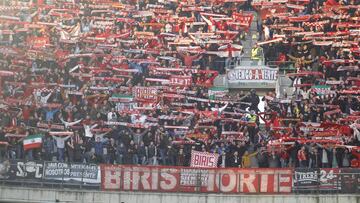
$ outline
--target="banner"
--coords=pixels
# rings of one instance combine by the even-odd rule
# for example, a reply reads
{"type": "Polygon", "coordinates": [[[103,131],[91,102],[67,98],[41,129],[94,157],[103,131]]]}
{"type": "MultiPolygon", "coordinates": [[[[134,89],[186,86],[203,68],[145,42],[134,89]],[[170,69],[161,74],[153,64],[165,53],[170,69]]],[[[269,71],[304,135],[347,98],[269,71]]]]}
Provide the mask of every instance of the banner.
{"type": "Polygon", "coordinates": [[[281,5],[277,4],[278,5],[272,5],[264,6],[260,8],[259,8],[255,10],[259,10],[260,14],[262,20],[266,20],[268,16],[273,16],[277,14],[284,13],[286,13],[288,9],[287,8],[285,5],[281,5]]]}
{"type": "Polygon", "coordinates": [[[316,131],[311,131],[308,133],[312,136],[317,137],[329,137],[333,138],[335,138],[333,137],[338,135],[338,130],[334,130],[330,129],[332,130],[316,131]]]}
{"type": "Polygon", "coordinates": [[[219,155],[214,153],[203,152],[192,150],[191,153],[191,167],[200,168],[215,168],[217,167],[218,159],[219,155]]]}
{"type": "Polygon", "coordinates": [[[40,48],[45,46],[45,45],[50,43],[50,41],[48,37],[29,37],[27,40],[28,45],[33,47],[34,48],[40,48]]]}
{"type": "Polygon", "coordinates": [[[326,191],[329,190],[340,190],[341,188],[341,184],[340,180],[341,176],[340,173],[340,169],[336,168],[333,168],[329,169],[320,169],[320,178],[319,176],[320,182],[320,190],[326,191]]]}
{"type": "Polygon", "coordinates": [[[44,179],[61,180],[68,181],[72,180],[73,181],[79,181],[87,183],[100,183],[100,173],[99,166],[92,164],[73,163],[53,162],[45,162],[44,165],[44,179]]]}
{"type": "Polygon", "coordinates": [[[40,123],[37,123],[37,127],[41,129],[48,129],[61,130],[65,130],[65,129],[64,125],[58,124],[54,124],[42,123],[38,122],[40,123]]]}
{"type": "Polygon", "coordinates": [[[168,84],[176,86],[181,86],[186,87],[191,86],[192,82],[192,77],[190,76],[185,76],[171,75],[170,79],[170,83],[168,84]]]}
{"type": "Polygon", "coordinates": [[[11,179],[39,179],[43,177],[43,162],[41,161],[33,161],[17,160],[13,160],[12,159],[11,164],[9,171],[9,175],[11,179]]]}
{"type": "Polygon", "coordinates": [[[248,67],[240,67],[230,70],[227,74],[227,81],[229,85],[229,87],[234,88],[275,88],[275,84],[277,79],[278,70],[273,68],[271,68],[264,66],[250,66],[248,67]]]}
{"type": "Polygon", "coordinates": [[[191,186],[206,186],[209,179],[209,170],[205,169],[198,169],[186,168],[182,168],[180,172],[180,186],[188,187],[191,186]]]}
{"type": "Polygon", "coordinates": [[[223,131],[221,135],[220,136],[221,139],[225,139],[231,141],[235,141],[233,140],[240,141],[244,141],[242,142],[248,141],[249,138],[246,136],[244,136],[244,133],[235,131],[223,131]]]}
{"type": "Polygon", "coordinates": [[[121,111],[130,111],[134,109],[136,106],[137,108],[137,103],[116,103],[115,107],[116,111],[120,112],[121,111]]]}
{"type": "Polygon", "coordinates": [[[134,87],[133,90],[133,97],[138,100],[157,100],[158,97],[157,92],[157,88],[153,87],[134,87]]]}
{"type": "Polygon", "coordinates": [[[319,181],[319,169],[303,168],[296,168],[294,171],[293,184],[294,190],[310,190],[316,188],[318,188],[320,184],[319,181]]]}
{"type": "Polygon", "coordinates": [[[296,168],[294,172],[293,187],[294,191],[309,191],[314,189],[324,191],[328,191],[341,190],[341,173],[340,169],[336,168],[326,169],[316,169],[300,168],[296,168]]]}
{"type": "Polygon", "coordinates": [[[101,181],[103,190],[128,191],[143,191],[166,192],[184,192],[195,193],[199,192],[206,193],[219,193],[219,192],[232,194],[243,193],[290,193],[292,190],[292,171],[289,169],[242,169],[238,168],[210,169],[183,168],[179,167],[143,166],[105,165],[104,163],[101,167],[101,181]]]}
{"type": "Polygon", "coordinates": [[[246,25],[247,30],[251,25],[252,21],[254,17],[255,16],[251,13],[233,13],[233,18],[237,21],[235,22],[239,22],[241,24],[246,25]]]}
{"type": "Polygon", "coordinates": [[[209,139],[209,135],[205,133],[189,133],[185,135],[186,138],[200,140],[204,142],[205,142],[209,139]]]}

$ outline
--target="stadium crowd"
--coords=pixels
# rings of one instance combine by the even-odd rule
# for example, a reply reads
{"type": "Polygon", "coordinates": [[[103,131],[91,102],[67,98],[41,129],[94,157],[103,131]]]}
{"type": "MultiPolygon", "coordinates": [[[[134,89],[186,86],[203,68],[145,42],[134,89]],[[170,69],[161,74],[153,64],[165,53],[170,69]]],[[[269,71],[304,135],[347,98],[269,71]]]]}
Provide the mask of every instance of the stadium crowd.
{"type": "Polygon", "coordinates": [[[6,1],[0,10],[0,83],[1,87],[0,142],[0,159],[50,160],[95,163],[190,166],[191,150],[219,153],[218,167],[311,167],[360,167],[360,107],[359,103],[360,87],[359,66],[360,0],[288,0],[272,2],[256,2],[236,0],[178,1],[124,0],[119,3],[112,2],[79,0],[49,4],[38,0],[38,5],[10,5],[15,1],[6,1]],[[286,70],[290,60],[296,69],[287,75],[293,80],[293,95],[268,92],[262,99],[265,104],[265,112],[259,112],[260,98],[255,90],[237,92],[233,94],[221,89],[217,90],[212,87],[215,77],[228,71],[229,63],[233,58],[242,56],[242,42],[246,39],[252,19],[258,23],[258,42],[252,50],[252,60],[260,60],[258,49],[263,49],[266,62],[276,61],[275,65],[286,70]],[[249,10],[258,12],[258,17],[253,18],[253,12],[249,10]],[[41,141],[36,140],[35,135],[40,135],[41,141]]]}

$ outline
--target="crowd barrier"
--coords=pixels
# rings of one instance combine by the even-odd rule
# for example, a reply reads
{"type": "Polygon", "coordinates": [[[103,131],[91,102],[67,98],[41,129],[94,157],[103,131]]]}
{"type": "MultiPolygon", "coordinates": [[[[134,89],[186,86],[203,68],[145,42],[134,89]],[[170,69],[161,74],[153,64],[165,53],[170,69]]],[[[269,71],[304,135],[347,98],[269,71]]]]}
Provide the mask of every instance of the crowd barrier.
{"type": "Polygon", "coordinates": [[[279,169],[265,168],[248,169],[240,168],[199,168],[164,166],[149,166],[93,164],[75,163],[67,163],[47,161],[37,161],[12,160],[0,162],[0,184],[7,185],[16,185],[48,187],[63,187],[115,191],[170,192],[202,193],[255,194],[279,194],[302,193],[323,193],[356,194],[360,194],[360,169],[354,168],[319,168],[315,169],[303,168],[277,168],[279,169]]]}
{"type": "Polygon", "coordinates": [[[273,68],[277,68],[279,69],[279,73],[282,74],[291,73],[297,70],[295,66],[295,62],[293,61],[268,61],[266,64],[266,66],[273,68]]]}

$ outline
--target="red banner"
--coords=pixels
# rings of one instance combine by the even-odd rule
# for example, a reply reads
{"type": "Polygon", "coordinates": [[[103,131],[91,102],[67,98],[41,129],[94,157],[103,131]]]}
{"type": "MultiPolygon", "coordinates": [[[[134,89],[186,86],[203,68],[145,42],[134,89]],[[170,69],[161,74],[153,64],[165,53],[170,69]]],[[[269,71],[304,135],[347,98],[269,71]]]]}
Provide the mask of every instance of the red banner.
{"type": "Polygon", "coordinates": [[[268,6],[264,6],[256,10],[259,10],[260,14],[262,20],[267,20],[265,19],[269,16],[273,16],[278,13],[283,13],[287,12],[287,7],[284,5],[270,5],[268,6]]]}
{"type": "Polygon", "coordinates": [[[217,193],[219,192],[237,194],[235,193],[290,193],[292,190],[292,171],[289,169],[243,169],[237,168],[215,169],[202,169],[178,167],[144,166],[101,165],[102,190],[132,191],[142,191],[165,192],[190,192],[217,193]]]}
{"type": "Polygon", "coordinates": [[[223,131],[220,137],[222,138],[220,139],[226,139],[231,141],[235,140],[240,141],[247,141],[247,136],[244,136],[244,133],[235,131],[223,131]]]}
{"type": "Polygon", "coordinates": [[[185,76],[171,75],[170,80],[170,85],[183,86],[187,86],[185,87],[191,86],[192,82],[192,77],[190,76],[185,76]]]}
{"type": "Polygon", "coordinates": [[[207,141],[209,137],[209,135],[204,133],[189,133],[191,134],[186,134],[186,138],[192,139],[191,138],[203,141],[207,141]]]}
{"type": "Polygon", "coordinates": [[[310,133],[312,136],[319,137],[332,137],[340,135],[338,134],[338,130],[334,130],[336,129],[332,130],[320,131],[314,131],[310,133]]]}
{"type": "Polygon", "coordinates": [[[133,90],[133,95],[136,100],[157,100],[158,96],[157,95],[157,88],[153,87],[134,87],[133,90]]]}
{"type": "Polygon", "coordinates": [[[237,22],[241,23],[242,24],[246,24],[248,28],[251,24],[254,16],[253,15],[252,13],[233,13],[233,17],[236,21],[237,22]]]}
{"type": "Polygon", "coordinates": [[[47,44],[50,44],[50,41],[48,37],[29,37],[27,40],[28,45],[32,46],[34,48],[39,48],[43,47],[47,44]]]}

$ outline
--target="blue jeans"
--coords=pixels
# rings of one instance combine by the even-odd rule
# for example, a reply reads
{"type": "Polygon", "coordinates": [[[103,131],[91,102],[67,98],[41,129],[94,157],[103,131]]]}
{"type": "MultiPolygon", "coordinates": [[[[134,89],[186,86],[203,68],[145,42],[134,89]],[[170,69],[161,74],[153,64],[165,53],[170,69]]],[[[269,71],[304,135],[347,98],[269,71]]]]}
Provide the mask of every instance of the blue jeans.
{"type": "Polygon", "coordinates": [[[286,160],[282,159],[280,159],[282,169],[283,168],[289,167],[288,166],[288,164],[286,160]]]}
{"type": "Polygon", "coordinates": [[[166,165],[167,161],[166,160],[166,153],[165,155],[166,150],[164,149],[160,149],[159,152],[160,152],[160,156],[162,163],[162,165],[166,165]]]}
{"type": "Polygon", "coordinates": [[[137,155],[135,154],[134,153],[132,160],[133,158],[132,162],[133,160],[133,164],[137,164],[135,165],[139,164],[139,159],[137,155]]]}
{"type": "Polygon", "coordinates": [[[117,155],[116,163],[119,164],[123,164],[124,162],[124,156],[122,154],[118,154],[120,155],[117,155]]]}
{"type": "Polygon", "coordinates": [[[176,157],[174,156],[170,156],[168,157],[169,163],[167,163],[171,166],[175,166],[176,164],[176,157]]]}
{"type": "Polygon", "coordinates": [[[33,160],[34,159],[33,156],[33,149],[31,149],[26,152],[26,156],[28,160],[33,160]]]}
{"type": "Polygon", "coordinates": [[[146,156],[141,156],[143,157],[139,157],[139,159],[141,163],[139,164],[143,165],[146,165],[147,164],[147,160],[146,156]]]}
{"type": "Polygon", "coordinates": [[[157,159],[157,157],[155,156],[150,158],[149,159],[149,165],[157,165],[158,164],[157,159]]]}
{"type": "Polygon", "coordinates": [[[302,160],[304,161],[299,161],[300,167],[301,168],[307,168],[308,167],[307,162],[306,160],[302,160]]]}
{"type": "Polygon", "coordinates": [[[232,57],[227,57],[225,60],[225,67],[226,69],[230,69],[231,68],[231,69],[235,67],[231,67],[230,66],[232,61],[232,57]]]}
{"type": "Polygon", "coordinates": [[[16,158],[16,151],[14,150],[10,150],[9,153],[9,159],[15,160],[16,158]]]}
{"type": "Polygon", "coordinates": [[[86,153],[82,154],[82,162],[85,163],[89,163],[91,161],[93,154],[91,151],[87,151],[89,152],[84,152],[86,153]]]}
{"type": "Polygon", "coordinates": [[[64,160],[64,155],[65,149],[63,148],[57,148],[58,156],[58,161],[63,162],[64,160]]]}

